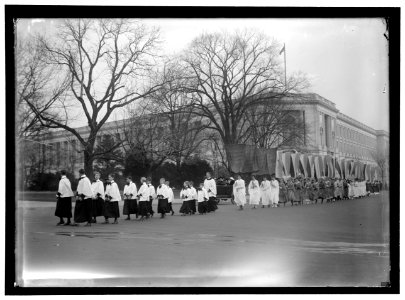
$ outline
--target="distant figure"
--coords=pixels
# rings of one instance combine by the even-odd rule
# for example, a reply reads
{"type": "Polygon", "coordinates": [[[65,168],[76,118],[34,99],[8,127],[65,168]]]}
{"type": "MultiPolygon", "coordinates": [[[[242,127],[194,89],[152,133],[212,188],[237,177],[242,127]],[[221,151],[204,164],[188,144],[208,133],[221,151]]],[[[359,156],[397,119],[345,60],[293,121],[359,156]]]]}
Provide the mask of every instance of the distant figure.
{"type": "Polygon", "coordinates": [[[120,217],[119,206],[119,201],[121,201],[121,197],[117,183],[114,180],[114,175],[109,173],[108,177],[110,184],[106,186],[105,197],[106,198],[105,205],[105,213],[104,211],[105,222],[102,223],[104,224],[108,224],[109,222],[109,218],[114,218],[114,220],[113,224],[118,224],[118,220],[116,220],[120,217]]]}
{"type": "Polygon", "coordinates": [[[92,223],[97,223],[96,217],[99,216],[104,216],[104,205],[105,207],[104,198],[105,198],[104,185],[102,181],[100,179],[100,173],[96,171],[97,172],[94,172],[95,179],[91,185],[93,194],[92,209],[92,223]]]}
{"type": "Polygon", "coordinates": [[[270,203],[272,203],[272,207],[278,207],[279,199],[279,183],[276,179],[275,174],[272,174],[271,177],[270,183],[271,187],[270,194],[270,203]]]}
{"type": "Polygon", "coordinates": [[[182,205],[179,212],[183,215],[181,216],[185,216],[192,213],[191,212],[189,205],[189,200],[191,196],[191,191],[189,187],[189,182],[187,181],[185,181],[183,185],[183,188],[180,193],[180,197],[183,201],[182,205]]]}
{"type": "Polygon", "coordinates": [[[174,195],[173,190],[170,186],[170,181],[166,181],[166,185],[167,185],[169,191],[168,206],[168,211],[167,211],[168,213],[171,212],[171,215],[174,215],[174,211],[172,207],[172,204],[174,199],[174,195]]]}
{"type": "Polygon", "coordinates": [[[152,184],[151,179],[149,176],[146,180],[147,186],[148,184],[149,192],[149,198],[148,211],[151,217],[153,217],[154,214],[153,207],[152,208],[153,201],[156,196],[156,192],[154,186],[152,184]]]}
{"type": "Polygon", "coordinates": [[[159,214],[161,214],[161,218],[164,218],[168,210],[168,200],[170,196],[170,192],[169,189],[166,184],[165,178],[161,178],[160,180],[160,184],[157,189],[158,209],[157,207],[158,213],[159,214]]]}
{"type": "Polygon", "coordinates": [[[150,195],[149,197],[150,190],[146,182],[146,179],[147,178],[143,177],[140,179],[141,185],[137,195],[138,197],[138,214],[141,216],[140,221],[143,221],[146,217],[146,220],[149,216],[149,207],[150,195]]]}
{"type": "Polygon", "coordinates": [[[204,184],[202,183],[201,182],[197,190],[197,197],[198,207],[198,211],[200,215],[206,214],[207,210],[208,193],[206,189],[204,188],[204,184]]]}
{"type": "Polygon", "coordinates": [[[253,205],[252,209],[256,209],[256,205],[259,205],[260,199],[260,191],[259,184],[254,175],[252,175],[251,178],[251,180],[248,187],[249,195],[250,198],[249,199],[250,205],[253,205]]]}
{"type": "Polygon", "coordinates": [[[192,181],[189,182],[190,189],[190,193],[189,206],[192,214],[195,214],[197,209],[196,207],[197,195],[197,191],[194,187],[194,182],[192,181]]]}
{"type": "Polygon", "coordinates": [[[217,192],[215,179],[211,178],[211,173],[209,172],[206,173],[206,178],[204,182],[204,188],[207,190],[209,198],[207,205],[207,212],[214,212],[218,209],[216,201],[216,198],[217,192]]]}
{"type": "Polygon", "coordinates": [[[124,198],[123,215],[127,215],[127,218],[124,220],[130,220],[130,216],[131,214],[135,214],[137,219],[138,215],[137,200],[137,188],[135,184],[132,180],[132,176],[127,176],[126,181],[127,184],[125,185],[123,193],[124,194],[124,198]]]}
{"type": "Polygon", "coordinates": [[[245,182],[241,177],[238,173],[237,178],[233,185],[233,189],[234,199],[236,203],[239,207],[239,210],[243,210],[243,208],[246,203],[246,191],[245,182]]]}
{"type": "Polygon", "coordinates": [[[286,187],[288,200],[289,202],[290,200],[291,204],[292,206],[295,200],[296,200],[295,195],[295,188],[294,183],[290,177],[287,181],[286,187]]]}
{"type": "Polygon", "coordinates": [[[91,226],[92,216],[92,205],[93,199],[92,201],[93,193],[91,183],[89,179],[85,174],[84,168],[79,170],[80,177],[77,189],[77,199],[75,205],[74,218],[75,224],[73,225],[77,226],[77,223],[87,222],[85,226],[91,226]]]}
{"type": "Polygon", "coordinates": [[[264,206],[270,207],[270,204],[274,204],[271,201],[271,188],[270,181],[268,181],[266,175],[265,177],[264,175],[263,180],[260,185],[261,198],[262,204],[262,208],[266,207],[264,206]]]}
{"type": "Polygon", "coordinates": [[[63,225],[66,226],[71,224],[72,212],[72,198],[74,195],[72,190],[70,180],[66,176],[66,171],[62,169],[61,174],[61,178],[59,182],[58,190],[57,195],[57,201],[56,205],[55,216],[59,217],[60,219],[59,223],[57,223],[57,226],[63,225]],[[67,218],[67,223],[64,222],[63,218],[67,218]]]}

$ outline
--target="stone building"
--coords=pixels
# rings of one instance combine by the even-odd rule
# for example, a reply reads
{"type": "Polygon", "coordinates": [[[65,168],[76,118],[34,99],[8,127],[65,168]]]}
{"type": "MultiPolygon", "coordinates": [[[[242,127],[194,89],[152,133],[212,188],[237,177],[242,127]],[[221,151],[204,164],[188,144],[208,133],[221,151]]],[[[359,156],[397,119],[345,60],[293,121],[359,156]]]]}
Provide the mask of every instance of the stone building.
{"type": "MultiPolygon", "coordinates": [[[[376,130],[340,112],[334,103],[314,93],[292,94],[284,99],[290,103],[295,112],[297,117],[301,118],[304,124],[305,138],[304,143],[295,146],[301,152],[310,153],[320,155],[330,155],[337,159],[341,158],[350,159],[361,162],[371,164],[375,163],[373,153],[378,152],[388,156],[389,146],[389,133],[383,130],[376,130]]],[[[42,160],[41,171],[48,172],[55,172],[61,169],[66,169],[76,174],[78,169],[84,167],[83,154],[80,150],[80,143],[73,135],[63,130],[51,132],[42,138],[40,144],[27,142],[31,157],[23,157],[25,168],[29,168],[35,159],[42,160]]],[[[116,139],[121,139],[123,121],[113,121],[105,124],[96,140],[97,146],[105,135],[111,135],[116,139]]],[[[218,158],[212,145],[205,143],[206,148],[200,151],[206,159],[214,165],[218,163],[218,158]]],[[[76,129],[85,137],[88,131],[87,126],[76,129]]]]}

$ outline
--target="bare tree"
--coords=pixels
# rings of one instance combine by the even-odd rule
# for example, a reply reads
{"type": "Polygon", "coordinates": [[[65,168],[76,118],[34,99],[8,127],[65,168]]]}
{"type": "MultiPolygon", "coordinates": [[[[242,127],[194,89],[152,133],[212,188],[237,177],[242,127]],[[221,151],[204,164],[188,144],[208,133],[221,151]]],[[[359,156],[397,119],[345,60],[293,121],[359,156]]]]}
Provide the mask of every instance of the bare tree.
{"type": "Polygon", "coordinates": [[[124,156],[137,155],[145,160],[144,163],[149,165],[148,173],[150,173],[162,164],[165,160],[171,156],[172,152],[170,145],[169,140],[165,134],[165,128],[167,125],[162,120],[162,116],[151,111],[151,100],[149,99],[140,104],[126,107],[126,118],[122,120],[121,128],[123,131],[123,143],[122,148],[124,151],[124,156]]]}
{"type": "Polygon", "coordinates": [[[74,135],[82,146],[84,154],[84,165],[87,173],[91,175],[93,162],[103,153],[97,153],[95,146],[96,136],[115,110],[148,96],[160,88],[159,84],[155,86],[150,79],[155,71],[159,33],[156,29],[149,29],[139,22],[122,19],[70,19],[64,21],[58,31],[58,35],[49,40],[43,37],[39,40],[46,55],[47,63],[58,67],[61,73],[69,75],[69,97],[64,102],[60,110],[58,118],[43,114],[33,101],[28,103],[44,127],[65,129],[74,135]],[[77,117],[85,119],[89,127],[89,135],[85,136],[74,128],[72,122],[77,117]],[[75,109],[66,109],[70,105],[74,105],[75,109]]]}
{"type": "MultiPolygon", "coordinates": [[[[286,123],[286,118],[279,118],[281,106],[275,105],[265,114],[259,116],[253,112],[258,111],[258,107],[262,107],[272,101],[281,101],[287,94],[307,87],[307,81],[305,76],[299,75],[290,76],[285,85],[284,78],[284,71],[280,63],[279,57],[280,45],[276,42],[263,35],[247,31],[230,34],[203,34],[194,40],[183,56],[183,61],[189,72],[190,83],[188,90],[196,99],[196,115],[203,116],[211,122],[209,128],[217,132],[221,138],[223,146],[246,142],[247,136],[255,130],[256,136],[256,143],[269,144],[269,135],[260,134],[259,130],[266,130],[265,126],[252,126],[259,123],[254,118],[264,121],[272,118],[281,122],[280,127],[286,123]]],[[[281,130],[274,130],[274,134],[280,136],[281,130]]]]}
{"type": "Polygon", "coordinates": [[[31,109],[30,105],[35,106],[39,114],[55,119],[57,118],[52,106],[56,106],[65,93],[68,87],[68,82],[66,77],[62,77],[57,76],[57,70],[53,66],[49,66],[44,60],[44,53],[38,46],[33,37],[29,36],[25,39],[16,39],[15,55],[16,71],[16,106],[17,112],[16,125],[17,141],[22,141],[33,138],[44,132],[46,128],[41,125],[41,121],[38,115],[31,109]]]}
{"type": "Polygon", "coordinates": [[[389,159],[387,154],[379,149],[372,151],[370,151],[370,155],[373,160],[375,161],[381,172],[381,181],[384,183],[386,179],[386,171],[388,167],[389,163],[389,159]]]}
{"type": "Polygon", "coordinates": [[[305,140],[309,133],[305,129],[307,126],[298,111],[284,99],[270,99],[261,105],[254,106],[247,110],[244,122],[245,125],[244,132],[241,139],[243,144],[250,144],[255,145],[261,148],[271,148],[287,146],[296,146],[305,144],[305,140]]]}
{"type": "Polygon", "coordinates": [[[290,91],[296,90],[305,80],[301,77],[290,77],[286,88],[283,79],[283,71],[278,60],[279,52],[279,46],[277,42],[270,40],[265,36],[246,31],[231,35],[225,34],[204,34],[194,40],[184,56],[185,65],[190,69],[190,76],[193,80],[189,91],[194,93],[198,100],[195,105],[199,108],[199,114],[209,119],[212,123],[211,128],[219,133],[225,144],[239,143],[244,134],[244,128],[245,115],[249,109],[272,99],[280,99],[290,91]]]}
{"type": "Polygon", "coordinates": [[[182,65],[176,60],[166,62],[165,67],[161,75],[160,81],[164,84],[163,88],[152,96],[149,112],[157,114],[164,130],[164,138],[171,154],[168,157],[176,162],[176,166],[179,168],[182,161],[190,157],[204,141],[211,138],[212,134],[206,130],[210,125],[210,120],[200,115],[195,114],[195,105],[196,99],[183,88],[188,85],[188,79],[182,65]]]}

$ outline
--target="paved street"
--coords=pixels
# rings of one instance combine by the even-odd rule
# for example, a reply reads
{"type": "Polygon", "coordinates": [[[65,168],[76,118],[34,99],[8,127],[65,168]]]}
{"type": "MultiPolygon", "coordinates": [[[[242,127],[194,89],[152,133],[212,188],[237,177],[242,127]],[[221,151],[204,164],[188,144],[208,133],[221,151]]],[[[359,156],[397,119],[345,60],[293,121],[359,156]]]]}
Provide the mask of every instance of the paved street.
{"type": "Polygon", "coordinates": [[[22,264],[24,272],[23,286],[265,286],[380,286],[382,281],[388,281],[389,261],[389,208],[388,193],[367,198],[323,204],[288,207],[251,209],[248,205],[244,211],[238,211],[236,206],[226,203],[219,205],[218,211],[204,216],[197,215],[183,217],[178,214],[179,204],[174,205],[176,214],[162,220],[157,217],[143,222],[135,220],[125,221],[122,216],[117,225],[107,225],[97,224],[91,227],[56,227],[57,219],[54,215],[54,202],[18,201],[19,234],[19,240],[22,245],[22,264]]]}

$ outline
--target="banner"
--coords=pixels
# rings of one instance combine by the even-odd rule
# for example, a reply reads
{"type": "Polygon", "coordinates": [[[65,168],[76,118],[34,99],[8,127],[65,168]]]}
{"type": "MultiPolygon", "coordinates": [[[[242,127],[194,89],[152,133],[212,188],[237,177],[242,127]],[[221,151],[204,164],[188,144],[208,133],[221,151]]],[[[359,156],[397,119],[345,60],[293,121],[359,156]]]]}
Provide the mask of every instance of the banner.
{"type": "Polygon", "coordinates": [[[308,166],[309,172],[307,173],[309,173],[311,178],[315,178],[315,173],[314,156],[312,155],[308,155],[308,166]]]}
{"type": "Polygon", "coordinates": [[[319,176],[318,178],[325,176],[324,173],[325,175],[325,169],[324,156],[320,156],[318,155],[319,169],[320,173],[319,171],[319,176]]]}
{"type": "Polygon", "coordinates": [[[300,164],[299,162],[301,172],[304,176],[306,178],[310,177],[309,176],[307,165],[308,165],[308,155],[306,154],[301,154],[300,157],[300,164]]]}
{"type": "Polygon", "coordinates": [[[335,177],[338,178],[343,178],[343,174],[342,173],[340,164],[339,159],[335,159],[335,177]]]}
{"type": "Polygon", "coordinates": [[[287,152],[282,154],[283,155],[283,159],[284,169],[285,176],[291,176],[291,154],[287,152]]]}
{"type": "Polygon", "coordinates": [[[345,169],[345,159],[341,159],[339,162],[341,173],[342,178],[346,178],[345,169]]]}
{"type": "Polygon", "coordinates": [[[276,171],[275,169],[276,178],[283,178],[285,175],[283,168],[282,153],[276,151],[276,171]]]}
{"type": "Polygon", "coordinates": [[[320,170],[319,156],[315,156],[314,159],[315,175],[316,178],[318,179],[322,176],[320,170]]]}
{"type": "Polygon", "coordinates": [[[291,159],[294,173],[293,171],[293,173],[292,177],[296,177],[300,175],[299,164],[299,154],[297,153],[291,153],[291,159]]]}
{"type": "Polygon", "coordinates": [[[246,145],[240,144],[234,144],[230,145],[226,145],[226,152],[229,165],[232,172],[237,173],[241,173],[245,160],[245,156],[244,158],[246,145]]]}

